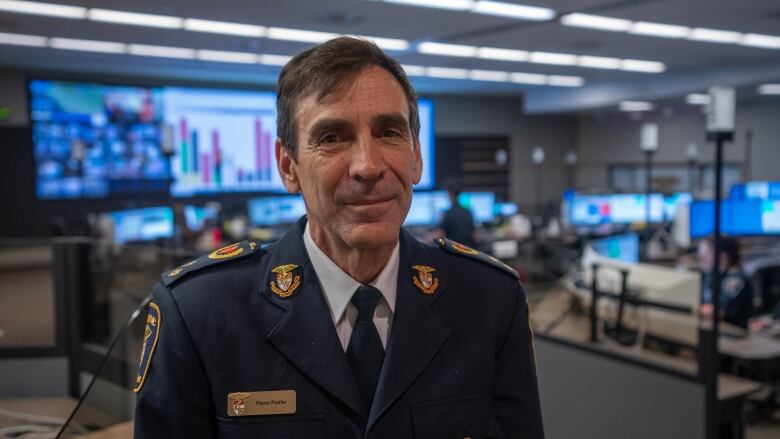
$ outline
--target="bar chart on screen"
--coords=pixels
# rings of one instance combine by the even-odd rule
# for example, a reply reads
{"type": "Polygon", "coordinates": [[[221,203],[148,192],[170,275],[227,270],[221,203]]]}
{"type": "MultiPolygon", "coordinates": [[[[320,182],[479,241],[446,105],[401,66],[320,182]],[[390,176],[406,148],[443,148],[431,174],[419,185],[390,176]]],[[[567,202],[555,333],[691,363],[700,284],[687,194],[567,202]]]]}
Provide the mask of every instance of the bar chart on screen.
{"type": "Polygon", "coordinates": [[[163,93],[165,113],[164,118],[173,133],[173,143],[172,172],[175,178],[171,189],[173,196],[189,196],[228,192],[284,191],[283,185],[275,169],[273,146],[276,135],[276,124],[275,97],[274,93],[231,90],[216,90],[185,88],[166,88],[163,93]]]}

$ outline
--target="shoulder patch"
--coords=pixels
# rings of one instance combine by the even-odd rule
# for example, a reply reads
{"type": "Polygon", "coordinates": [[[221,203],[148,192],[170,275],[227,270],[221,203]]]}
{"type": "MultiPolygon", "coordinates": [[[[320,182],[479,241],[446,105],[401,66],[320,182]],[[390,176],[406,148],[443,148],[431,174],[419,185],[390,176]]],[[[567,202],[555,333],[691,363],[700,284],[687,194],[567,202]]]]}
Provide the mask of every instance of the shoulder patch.
{"type": "Polygon", "coordinates": [[[459,243],[445,238],[437,238],[434,241],[439,247],[447,252],[477,260],[484,263],[499,269],[519,280],[520,277],[516,270],[515,270],[496,258],[492,256],[459,243]]]}
{"type": "Polygon", "coordinates": [[[134,393],[138,393],[143,386],[148,373],[152,357],[156,348],[160,332],[162,316],[159,307],[153,302],[149,304],[149,311],[145,328],[141,353],[141,357],[139,363],[139,368],[133,390],[134,393]]]}
{"type": "Polygon", "coordinates": [[[223,247],[208,254],[188,262],[174,269],[162,274],[161,281],[166,287],[183,278],[188,274],[209,266],[224,262],[241,258],[257,252],[263,252],[266,250],[254,242],[244,241],[223,247]]]}

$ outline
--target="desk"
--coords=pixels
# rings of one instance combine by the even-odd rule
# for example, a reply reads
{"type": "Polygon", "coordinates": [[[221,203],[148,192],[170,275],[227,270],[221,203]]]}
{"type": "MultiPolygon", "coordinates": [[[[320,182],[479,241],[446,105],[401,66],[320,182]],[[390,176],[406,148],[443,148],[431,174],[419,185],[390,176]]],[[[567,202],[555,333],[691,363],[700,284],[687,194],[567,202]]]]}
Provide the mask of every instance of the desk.
{"type": "Polygon", "coordinates": [[[770,418],[778,407],[777,400],[779,394],[780,380],[780,340],[759,334],[750,334],[746,337],[737,339],[721,337],[719,341],[719,351],[723,356],[732,360],[731,367],[731,373],[743,375],[760,382],[770,390],[766,397],[757,402],[755,409],[749,413],[750,420],[770,418]]]}

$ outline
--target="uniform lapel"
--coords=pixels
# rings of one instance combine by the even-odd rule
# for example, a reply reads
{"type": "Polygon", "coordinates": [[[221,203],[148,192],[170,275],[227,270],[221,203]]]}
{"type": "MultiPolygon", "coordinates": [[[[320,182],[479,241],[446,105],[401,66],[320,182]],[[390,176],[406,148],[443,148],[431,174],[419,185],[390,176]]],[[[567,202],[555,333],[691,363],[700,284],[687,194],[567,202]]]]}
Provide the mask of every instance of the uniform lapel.
{"type": "Polygon", "coordinates": [[[268,340],[277,350],[303,373],[336,398],[362,419],[366,419],[367,410],[360,396],[354,378],[339,340],[316,274],[306,252],[302,236],[306,222],[305,216],[282,237],[272,252],[261,292],[267,299],[287,310],[267,336],[268,340]],[[287,264],[294,264],[300,267],[301,284],[298,291],[287,298],[282,298],[271,291],[270,285],[277,277],[269,270],[287,264]]]}
{"type": "Polygon", "coordinates": [[[371,427],[377,420],[410,386],[434,357],[450,334],[450,330],[434,315],[427,312],[430,307],[442,294],[445,286],[441,284],[433,295],[423,295],[412,283],[415,274],[410,267],[417,265],[431,265],[427,250],[417,240],[402,229],[401,234],[401,246],[396,303],[392,326],[383,366],[376,392],[375,398],[370,411],[367,430],[371,427]]]}

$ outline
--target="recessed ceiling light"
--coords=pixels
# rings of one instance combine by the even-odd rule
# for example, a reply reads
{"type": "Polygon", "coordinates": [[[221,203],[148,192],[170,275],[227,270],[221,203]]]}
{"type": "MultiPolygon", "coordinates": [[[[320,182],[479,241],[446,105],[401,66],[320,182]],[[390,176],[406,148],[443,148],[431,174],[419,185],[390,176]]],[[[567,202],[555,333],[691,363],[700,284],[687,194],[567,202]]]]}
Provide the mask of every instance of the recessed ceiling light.
{"type": "Polygon", "coordinates": [[[473,46],[440,43],[434,42],[422,42],[417,47],[417,51],[421,53],[436,55],[441,55],[461,57],[474,57],[477,53],[477,47],[473,46]]]}
{"type": "Polygon", "coordinates": [[[486,81],[503,82],[507,82],[509,78],[509,72],[500,71],[486,70],[475,69],[469,71],[469,78],[473,80],[486,81]]]}
{"type": "Polygon", "coordinates": [[[64,18],[82,19],[86,17],[87,12],[87,8],[75,6],[44,3],[26,1],[4,0],[0,0],[0,11],[36,15],[50,16],[64,18]]]}
{"type": "Polygon", "coordinates": [[[561,23],[568,26],[574,26],[608,31],[621,32],[625,32],[630,30],[633,22],[629,20],[615,18],[588,14],[576,13],[561,16],[561,23]]]}
{"type": "Polygon", "coordinates": [[[758,87],[758,93],[764,95],[780,95],[780,83],[774,83],[772,84],[763,84],[758,87]]]}
{"type": "Polygon", "coordinates": [[[542,21],[551,19],[555,17],[555,11],[548,8],[529,6],[511,3],[482,0],[477,2],[471,10],[476,13],[509,17],[530,20],[542,21]]]}
{"type": "Polygon", "coordinates": [[[269,27],[267,33],[267,37],[271,39],[291,41],[314,43],[321,43],[338,37],[339,34],[327,32],[312,31],[274,27],[269,27]]]}
{"type": "Polygon", "coordinates": [[[127,45],[123,43],[79,39],[61,38],[54,37],[49,39],[49,46],[52,48],[59,49],[85,51],[107,53],[121,54],[126,52],[127,45]]]}
{"type": "Polygon", "coordinates": [[[522,50],[504,49],[488,47],[481,47],[477,49],[476,58],[499,60],[521,62],[527,61],[529,57],[529,52],[522,50]]]}
{"type": "Polygon", "coordinates": [[[645,111],[649,111],[653,110],[654,106],[652,103],[643,101],[623,101],[619,103],[619,107],[620,111],[633,112],[645,111]]]}
{"type": "Polygon", "coordinates": [[[619,69],[621,66],[621,60],[616,58],[605,57],[587,56],[579,56],[578,58],[577,65],[583,67],[605,69],[619,69]]]}
{"type": "Polygon", "coordinates": [[[178,17],[139,13],[93,8],[88,10],[87,17],[93,21],[142,26],[176,29],[182,27],[183,19],[178,17]]]}
{"type": "Polygon", "coordinates": [[[467,79],[469,74],[468,70],[464,69],[455,68],[435,67],[426,67],[426,75],[432,77],[438,78],[453,79],[467,79]]]}
{"type": "Polygon", "coordinates": [[[584,85],[584,79],[580,77],[573,76],[553,75],[549,75],[547,79],[547,84],[552,86],[573,87],[579,87],[584,85]]]}
{"type": "Polygon", "coordinates": [[[738,32],[720,30],[703,28],[693,28],[687,38],[690,40],[717,43],[724,43],[728,44],[733,43],[738,43],[742,38],[742,34],[738,32]]]}
{"type": "Polygon", "coordinates": [[[43,36],[29,35],[24,34],[4,33],[0,32],[0,44],[15,45],[37,47],[46,47],[48,38],[43,36]]]}
{"type": "Polygon", "coordinates": [[[690,32],[690,27],[650,22],[639,21],[634,23],[629,32],[633,34],[659,37],[666,38],[686,38],[690,32]]]}
{"type": "Polygon", "coordinates": [[[547,76],[542,74],[522,73],[518,72],[510,73],[510,81],[515,83],[535,85],[545,85],[547,82],[547,76]]]}
{"type": "Polygon", "coordinates": [[[128,47],[128,53],[132,55],[184,59],[195,59],[195,49],[152,45],[130,44],[128,47]]]}
{"type": "Polygon", "coordinates": [[[699,93],[691,93],[686,96],[685,100],[687,104],[696,105],[709,105],[711,101],[711,97],[707,94],[699,93]]]}
{"type": "Polygon", "coordinates": [[[212,33],[260,38],[266,36],[266,28],[262,26],[228,22],[188,18],[183,21],[184,29],[190,31],[212,33]]]}
{"type": "Polygon", "coordinates": [[[197,50],[196,55],[197,59],[204,61],[216,62],[239,63],[253,64],[258,62],[258,55],[253,53],[225,51],[203,50],[197,50]]]}
{"type": "Polygon", "coordinates": [[[758,34],[748,33],[750,34],[745,34],[740,42],[741,45],[748,46],[772,49],[780,49],[780,37],[776,36],[758,34]]]}
{"type": "Polygon", "coordinates": [[[575,65],[577,62],[577,56],[568,54],[545,52],[531,52],[529,60],[533,63],[561,65],[575,65]]]}
{"type": "Polygon", "coordinates": [[[409,42],[405,40],[399,39],[388,38],[367,36],[357,35],[349,35],[351,36],[368,40],[376,44],[376,45],[384,50],[392,50],[401,51],[409,49],[409,42]]]}
{"type": "Polygon", "coordinates": [[[463,11],[471,9],[474,5],[474,0],[385,0],[385,2],[392,3],[414,6],[419,6],[424,7],[463,11]]]}
{"type": "Polygon", "coordinates": [[[665,64],[660,62],[639,60],[627,59],[621,60],[621,70],[636,72],[651,73],[660,73],[665,71],[665,64]]]}
{"type": "Polygon", "coordinates": [[[289,62],[292,57],[290,56],[270,54],[260,54],[258,57],[258,63],[260,64],[274,66],[283,66],[289,62]]]}
{"type": "Polygon", "coordinates": [[[407,75],[410,76],[424,76],[425,74],[425,67],[416,65],[407,65],[405,63],[402,67],[407,75]]]}

